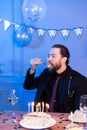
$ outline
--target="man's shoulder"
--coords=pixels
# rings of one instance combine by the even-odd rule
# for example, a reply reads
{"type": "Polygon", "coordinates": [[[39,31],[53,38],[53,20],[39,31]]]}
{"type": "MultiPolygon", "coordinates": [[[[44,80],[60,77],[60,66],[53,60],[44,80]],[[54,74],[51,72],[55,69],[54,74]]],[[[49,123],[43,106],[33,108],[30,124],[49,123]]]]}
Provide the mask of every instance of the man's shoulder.
{"type": "Polygon", "coordinates": [[[69,66],[69,70],[72,75],[78,77],[87,79],[86,76],[85,76],[79,72],[73,69],[69,66]]]}

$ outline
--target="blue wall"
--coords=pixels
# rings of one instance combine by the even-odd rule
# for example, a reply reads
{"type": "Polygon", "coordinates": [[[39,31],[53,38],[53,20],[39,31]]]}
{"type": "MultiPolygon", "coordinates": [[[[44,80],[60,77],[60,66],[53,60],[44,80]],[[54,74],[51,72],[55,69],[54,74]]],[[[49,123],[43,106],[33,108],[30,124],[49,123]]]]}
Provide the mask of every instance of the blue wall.
{"type": "MultiPolygon", "coordinates": [[[[35,96],[35,91],[29,92],[31,91],[26,92],[23,88],[23,84],[26,72],[26,70],[30,67],[29,62],[30,59],[34,57],[38,57],[42,58],[42,61],[45,62],[48,54],[48,52],[52,45],[58,43],[66,45],[69,49],[71,54],[70,64],[72,68],[78,71],[87,77],[87,39],[86,32],[87,34],[87,29],[85,28],[81,37],[78,39],[76,35],[73,30],[73,28],[78,27],[87,27],[87,0],[72,0],[74,1],[66,0],[44,0],[46,5],[46,14],[44,18],[36,23],[30,23],[27,25],[36,28],[53,29],[57,29],[59,30],[54,40],[51,40],[47,31],[46,32],[42,39],[38,39],[37,31],[35,29],[35,31],[32,35],[32,39],[28,46],[24,47],[18,47],[14,45],[13,37],[14,33],[14,28],[13,23],[19,25],[25,23],[23,22],[24,20],[22,14],[22,0],[0,0],[0,16],[3,20],[0,24],[0,75],[0,90],[5,89],[3,90],[9,91],[9,89],[13,88],[17,89],[18,92],[20,97],[20,100],[18,109],[20,109],[21,99],[22,95],[23,97],[23,92],[28,93],[32,96],[32,99],[29,96],[29,100],[34,100],[33,99],[34,94],[35,96]],[[71,31],[68,40],[64,40],[63,37],[60,32],[60,29],[65,29],[67,28],[71,29],[71,31]],[[8,20],[11,24],[7,30],[4,30],[4,24],[5,20],[8,20]]],[[[37,76],[46,66],[43,65],[39,65],[37,69],[37,76]]],[[[24,110],[26,108],[26,104],[25,106],[24,110]]]]}

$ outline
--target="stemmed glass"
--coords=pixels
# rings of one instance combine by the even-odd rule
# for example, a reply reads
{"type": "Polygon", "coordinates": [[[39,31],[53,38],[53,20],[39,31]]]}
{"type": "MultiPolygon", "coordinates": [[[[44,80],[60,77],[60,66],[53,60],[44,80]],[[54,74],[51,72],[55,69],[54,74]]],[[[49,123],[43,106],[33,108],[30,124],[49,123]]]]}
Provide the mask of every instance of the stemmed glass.
{"type": "Polygon", "coordinates": [[[80,98],[80,111],[85,114],[84,115],[86,122],[84,128],[85,129],[87,129],[87,124],[86,126],[87,122],[87,95],[82,95],[80,98]]]}
{"type": "Polygon", "coordinates": [[[14,111],[14,107],[15,105],[18,101],[18,97],[16,95],[16,90],[15,89],[11,89],[9,93],[8,101],[10,102],[13,108],[13,113],[12,111],[11,117],[15,117],[16,115],[14,111]]]}

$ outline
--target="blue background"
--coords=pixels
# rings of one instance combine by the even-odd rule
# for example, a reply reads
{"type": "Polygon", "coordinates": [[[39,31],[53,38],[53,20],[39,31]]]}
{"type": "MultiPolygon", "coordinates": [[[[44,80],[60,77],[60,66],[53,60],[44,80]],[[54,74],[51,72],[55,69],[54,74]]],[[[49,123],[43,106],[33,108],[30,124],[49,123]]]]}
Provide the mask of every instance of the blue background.
{"type": "MultiPolygon", "coordinates": [[[[71,29],[71,31],[68,39],[64,40],[59,30],[54,40],[51,40],[47,31],[43,37],[43,38],[39,39],[38,36],[36,29],[35,31],[32,35],[32,39],[28,46],[24,47],[19,47],[15,46],[13,38],[14,32],[14,28],[13,23],[19,25],[24,24],[24,19],[22,13],[22,7],[23,1],[21,0],[0,0],[0,16],[3,20],[0,24],[0,91],[1,91],[0,95],[1,99],[0,104],[1,105],[3,109],[11,109],[11,107],[7,100],[8,94],[9,94],[9,90],[13,88],[17,90],[17,93],[19,97],[19,101],[16,106],[16,110],[27,110],[27,104],[29,101],[33,101],[35,94],[36,90],[27,91],[23,89],[23,84],[26,72],[29,67],[30,67],[29,60],[34,57],[38,57],[42,59],[43,63],[46,63],[46,59],[49,51],[52,45],[57,43],[66,45],[66,46],[70,51],[71,55],[70,62],[70,66],[74,69],[78,71],[87,77],[87,25],[87,0],[50,0],[44,0],[44,1],[46,5],[46,13],[45,17],[36,23],[29,23],[28,26],[36,28],[53,29],[59,29],[57,30],[64,29],[71,29]],[[83,27],[84,29],[82,36],[78,39],[76,35],[73,30],[76,27],[83,27]],[[4,30],[4,20],[8,20],[11,24],[7,30],[4,30]]],[[[47,66],[43,65],[39,65],[37,69],[36,77],[37,76],[38,76],[42,70],[47,66]]]]}

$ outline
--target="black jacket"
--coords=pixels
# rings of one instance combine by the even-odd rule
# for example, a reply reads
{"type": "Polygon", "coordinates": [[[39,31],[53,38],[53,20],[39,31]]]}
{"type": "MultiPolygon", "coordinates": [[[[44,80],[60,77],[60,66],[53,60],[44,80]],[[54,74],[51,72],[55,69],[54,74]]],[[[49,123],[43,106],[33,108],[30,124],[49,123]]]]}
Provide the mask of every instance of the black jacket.
{"type": "MultiPolygon", "coordinates": [[[[81,95],[86,94],[87,94],[87,78],[82,75],[79,73],[73,70],[72,70],[70,66],[68,66],[66,70],[61,74],[60,73],[61,78],[59,79],[58,86],[57,94],[56,99],[55,105],[54,112],[68,112],[73,111],[73,112],[77,109],[79,109],[79,100],[81,95]]],[[[55,72],[50,72],[48,68],[46,68],[40,75],[39,77],[34,77],[35,73],[31,75],[29,75],[29,69],[27,72],[24,83],[24,88],[28,90],[37,88],[36,96],[35,97],[35,101],[36,103],[39,102],[43,101],[49,103],[50,103],[50,99],[52,94],[52,87],[54,83],[56,74],[55,72]]]]}

